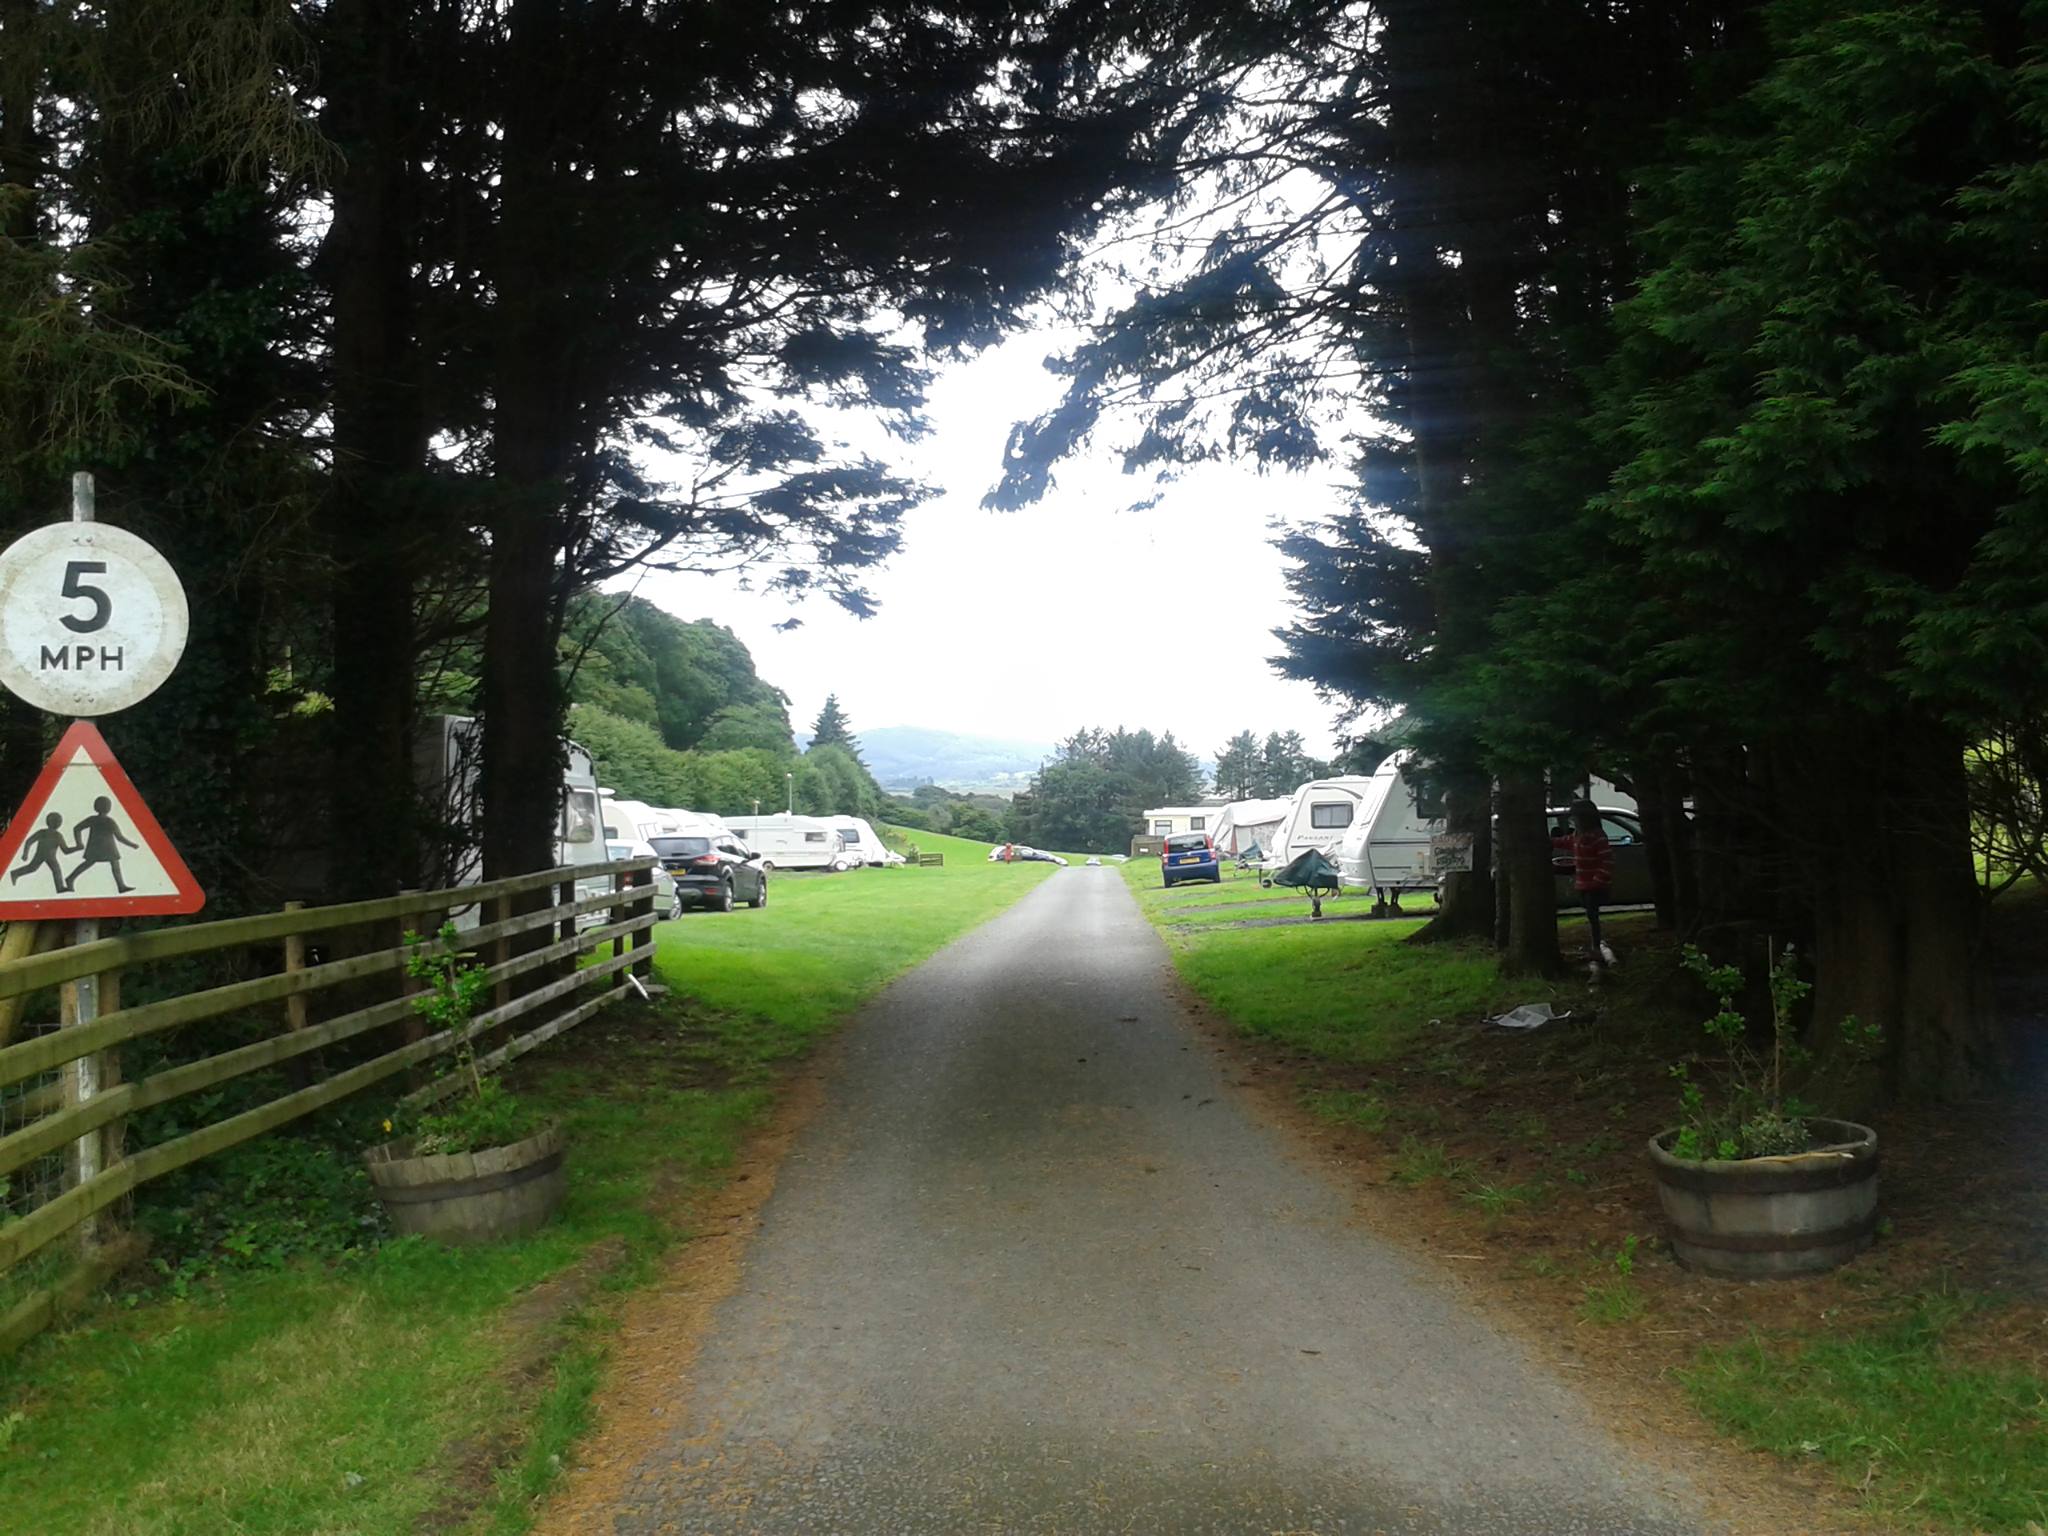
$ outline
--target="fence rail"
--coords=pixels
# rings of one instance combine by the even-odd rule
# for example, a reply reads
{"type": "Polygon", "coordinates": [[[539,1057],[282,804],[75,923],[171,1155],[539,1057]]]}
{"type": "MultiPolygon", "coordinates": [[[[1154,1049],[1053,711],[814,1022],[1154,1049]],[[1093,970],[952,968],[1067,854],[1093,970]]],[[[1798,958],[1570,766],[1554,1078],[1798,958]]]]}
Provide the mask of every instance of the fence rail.
{"type": "MultiPolygon", "coordinates": [[[[148,1181],[271,1131],[452,1050],[459,1042],[497,1040],[478,1062],[492,1070],[582,1023],[651,971],[654,889],[649,858],[548,870],[480,885],[95,939],[38,955],[33,939],[0,944],[0,1005],[0,1048],[0,1126],[0,1178],[62,1158],[65,1167],[45,1196],[11,1222],[0,1206],[0,1277],[70,1233],[85,1238],[75,1270],[26,1296],[0,1316],[0,1354],[13,1349],[91,1291],[135,1246],[101,1215],[148,1181]],[[463,947],[487,955],[493,1003],[461,1029],[425,1034],[405,972],[408,946],[390,942],[408,918],[433,928],[447,912],[477,904],[493,918],[461,936],[463,947]],[[297,1070],[288,1093],[130,1154],[123,1127],[129,1115],[287,1063],[297,1070]],[[124,1007],[119,1001],[122,974],[166,960],[244,950],[278,941],[282,967],[274,973],[124,1007]],[[282,1027],[256,1040],[122,1081],[118,1047],[210,1020],[246,1014],[283,1002],[282,1027]],[[306,1083],[322,1052],[387,1027],[403,1030],[403,1042],[306,1083]],[[305,936],[380,929],[374,949],[308,965],[305,936]],[[62,987],[61,1023],[7,1044],[33,994],[62,987]],[[347,1011],[317,1023],[310,1020],[309,999],[344,985],[358,990],[347,1011]],[[607,877],[612,888],[578,896],[578,882],[607,877]],[[611,957],[582,963],[609,942],[611,957]],[[105,1011],[78,1005],[81,994],[105,1011]],[[521,1033],[508,1027],[540,1019],[521,1033]],[[610,920],[583,926],[597,912],[610,920]]],[[[448,1090],[447,1077],[414,1086],[400,1102],[426,1104],[448,1090]]]]}
{"type": "Polygon", "coordinates": [[[917,863],[919,867],[942,867],[944,863],[944,855],[940,853],[922,852],[917,855],[917,863]]]}

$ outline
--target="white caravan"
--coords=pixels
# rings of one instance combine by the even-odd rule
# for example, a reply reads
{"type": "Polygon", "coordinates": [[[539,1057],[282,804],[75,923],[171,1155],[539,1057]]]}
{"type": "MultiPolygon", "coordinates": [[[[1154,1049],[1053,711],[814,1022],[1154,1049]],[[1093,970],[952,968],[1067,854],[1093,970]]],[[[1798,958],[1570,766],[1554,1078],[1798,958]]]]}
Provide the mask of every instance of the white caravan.
{"type": "Polygon", "coordinates": [[[903,856],[888,849],[870,823],[863,818],[848,816],[826,818],[841,836],[848,857],[856,866],[893,867],[907,862],[903,856]]]}
{"type": "MultiPolygon", "coordinates": [[[[481,729],[471,717],[434,715],[421,718],[415,734],[414,771],[426,818],[435,835],[423,853],[423,875],[431,889],[478,884],[482,877],[480,775],[481,729]]],[[[557,865],[601,864],[608,861],[598,787],[590,753],[568,740],[555,852],[557,865]]],[[[481,920],[473,904],[452,914],[459,929],[474,928],[481,920]]],[[[609,877],[595,877],[580,884],[579,895],[609,887],[609,877]]]]}
{"type": "Polygon", "coordinates": [[[1342,839],[1335,860],[1343,886],[1371,890],[1382,904],[1405,891],[1434,891],[1436,879],[1431,860],[1431,838],[1444,830],[1441,818],[1426,813],[1435,807],[1425,805],[1404,771],[1414,760],[1413,753],[1403,749],[1386,758],[1375,772],[1357,817],[1342,839]]]}
{"type": "Polygon", "coordinates": [[[1264,857],[1274,845],[1277,835],[1291,808],[1290,799],[1258,799],[1233,802],[1225,806],[1217,816],[1211,839],[1221,857],[1264,857]]]}
{"type": "Polygon", "coordinates": [[[839,832],[828,820],[800,815],[781,814],[757,817],[727,818],[725,826],[759,856],[765,869],[847,869],[851,863],[839,832]]]}
{"type": "Polygon", "coordinates": [[[1357,820],[1374,782],[1370,776],[1349,775],[1311,781],[1297,789],[1260,867],[1275,872],[1313,848],[1335,864],[1338,846],[1357,820]]]}
{"type": "Polygon", "coordinates": [[[614,841],[646,841],[657,835],[667,835],[680,831],[686,814],[652,806],[644,802],[617,797],[611,790],[603,790],[603,818],[606,837],[614,841]]]}

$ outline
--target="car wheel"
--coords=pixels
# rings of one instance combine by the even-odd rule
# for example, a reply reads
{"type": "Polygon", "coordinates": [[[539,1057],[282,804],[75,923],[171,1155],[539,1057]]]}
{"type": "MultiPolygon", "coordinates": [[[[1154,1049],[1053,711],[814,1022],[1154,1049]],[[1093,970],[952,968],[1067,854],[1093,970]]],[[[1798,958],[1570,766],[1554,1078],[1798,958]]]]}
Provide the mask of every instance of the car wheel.
{"type": "Polygon", "coordinates": [[[730,914],[735,908],[735,898],[733,885],[729,880],[721,884],[720,905],[720,910],[730,914]]]}
{"type": "Polygon", "coordinates": [[[679,920],[683,914],[684,908],[682,898],[678,892],[672,899],[669,917],[671,921],[679,920]]]}
{"type": "Polygon", "coordinates": [[[765,907],[768,903],[768,882],[765,876],[759,882],[757,895],[748,904],[757,910],[765,907]]]}

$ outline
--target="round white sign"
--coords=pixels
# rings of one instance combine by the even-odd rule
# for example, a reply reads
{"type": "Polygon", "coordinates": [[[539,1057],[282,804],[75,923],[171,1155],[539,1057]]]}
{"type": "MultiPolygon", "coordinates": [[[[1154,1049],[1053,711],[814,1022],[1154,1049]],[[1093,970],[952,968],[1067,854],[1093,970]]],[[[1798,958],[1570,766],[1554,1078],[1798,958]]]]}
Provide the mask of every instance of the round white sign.
{"type": "Polygon", "coordinates": [[[62,715],[94,717],[128,708],[149,696],[168,678],[182,654],[189,632],[189,613],[183,588],[171,566],[150,543],[125,530],[92,521],[48,524],[21,537],[0,554],[0,683],[36,708],[62,715]]]}

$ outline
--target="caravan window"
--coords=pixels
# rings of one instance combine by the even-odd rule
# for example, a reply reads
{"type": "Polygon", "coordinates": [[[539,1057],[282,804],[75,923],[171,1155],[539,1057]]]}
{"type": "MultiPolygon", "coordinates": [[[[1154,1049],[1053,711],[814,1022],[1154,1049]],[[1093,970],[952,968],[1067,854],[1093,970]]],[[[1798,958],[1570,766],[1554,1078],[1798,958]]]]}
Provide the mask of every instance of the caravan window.
{"type": "Polygon", "coordinates": [[[1352,823],[1355,807],[1351,801],[1332,803],[1317,803],[1311,805],[1311,827],[1318,829],[1338,829],[1347,827],[1352,823]]]}
{"type": "Polygon", "coordinates": [[[826,837],[822,831],[807,831],[804,836],[804,842],[824,844],[826,837]]]}
{"type": "Polygon", "coordinates": [[[564,794],[561,837],[564,842],[574,844],[586,843],[599,840],[600,817],[597,796],[586,790],[566,790],[564,794]]]}
{"type": "Polygon", "coordinates": [[[1171,820],[1155,820],[1152,824],[1152,835],[1164,837],[1173,832],[1171,820]]]}
{"type": "Polygon", "coordinates": [[[849,845],[854,845],[859,843],[861,839],[858,829],[852,828],[841,828],[840,834],[844,842],[849,845]]]}
{"type": "Polygon", "coordinates": [[[1190,829],[1196,831],[1200,831],[1205,829],[1205,817],[1199,816],[1195,816],[1190,818],[1190,829]]]}

